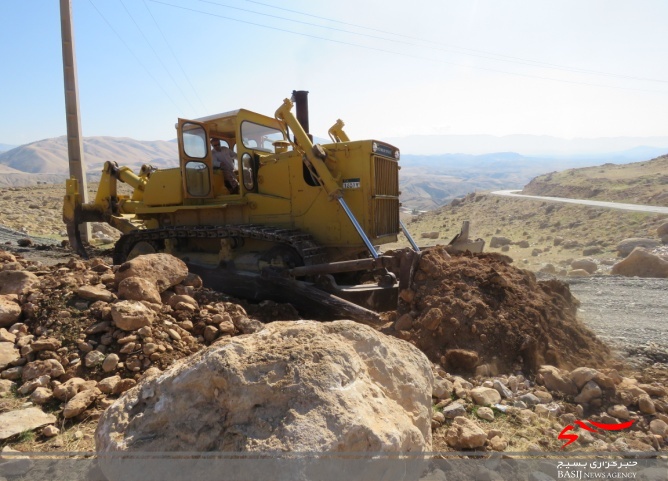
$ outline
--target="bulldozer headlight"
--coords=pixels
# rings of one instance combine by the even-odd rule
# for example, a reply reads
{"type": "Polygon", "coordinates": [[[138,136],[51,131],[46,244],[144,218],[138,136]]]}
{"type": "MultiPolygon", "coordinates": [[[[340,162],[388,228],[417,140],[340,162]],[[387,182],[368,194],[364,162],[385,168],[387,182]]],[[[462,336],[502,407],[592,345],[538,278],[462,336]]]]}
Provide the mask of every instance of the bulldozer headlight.
{"type": "Polygon", "coordinates": [[[372,150],[375,154],[377,152],[378,148],[378,144],[375,142],[373,142],[372,145],[372,150]]]}
{"type": "Polygon", "coordinates": [[[395,150],[394,156],[396,160],[399,160],[400,158],[400,152],[397,148],[397,150],[395,150]]]}

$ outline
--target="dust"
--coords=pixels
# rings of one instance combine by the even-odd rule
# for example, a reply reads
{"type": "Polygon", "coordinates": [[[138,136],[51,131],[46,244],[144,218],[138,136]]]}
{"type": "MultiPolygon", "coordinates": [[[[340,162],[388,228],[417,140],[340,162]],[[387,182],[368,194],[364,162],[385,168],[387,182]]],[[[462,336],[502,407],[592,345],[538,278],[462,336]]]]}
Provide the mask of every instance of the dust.
{"type": "Polygon", "coordinates": [[[610,354],[608,349],[576,316],[579,301],[571,294],[567,285],[559,280],[538,281],[533,273],[509,265],[507,257],[496,254],[450,254],[441,246],[425,251],[417,268],[412,289],[401,293],[402,301],[396,314],[393,333],[418,347],[432,360],[450,372],[466,372],[485,364],[489,374],[505,372],[534,372],[542,363],[570,369],[580,366],[596,367],[604,364],[610,354]]]}

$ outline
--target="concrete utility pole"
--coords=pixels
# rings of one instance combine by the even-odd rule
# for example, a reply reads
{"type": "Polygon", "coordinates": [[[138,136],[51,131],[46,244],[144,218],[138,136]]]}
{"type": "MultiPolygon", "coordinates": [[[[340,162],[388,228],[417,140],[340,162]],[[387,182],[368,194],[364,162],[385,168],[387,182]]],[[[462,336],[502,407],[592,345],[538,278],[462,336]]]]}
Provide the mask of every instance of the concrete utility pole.
{"type": "MultiPolygon", "coordinates": [[[[74,37],[72,22],[72,14],[71,0],[60,0],[61,31],[66,115],[69,168],[70,176],[74,176],[78,180],[81,199],[84,204],[88,201],[88,193],[83,148],[83,140],[81,131],[77,76],[74,37]]],[[[82,241],[88,241],[90,237],[90,228],[88,222],[79,226],[82,241]]]]}

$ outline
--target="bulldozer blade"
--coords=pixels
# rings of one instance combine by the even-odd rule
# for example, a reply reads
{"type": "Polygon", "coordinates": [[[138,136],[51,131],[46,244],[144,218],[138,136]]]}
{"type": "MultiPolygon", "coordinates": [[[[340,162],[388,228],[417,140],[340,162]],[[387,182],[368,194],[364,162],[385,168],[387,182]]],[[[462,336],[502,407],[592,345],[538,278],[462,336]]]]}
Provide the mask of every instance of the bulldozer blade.
{"type": "Polygon", "coordinates": [[[290,303],[303,315],[321,319],[333,320],[340,319],[349,319],[372,326],[380,326],[383,321],[377,313],[322,290],[309,283],[289,278],[266,269],[260,274],[249,272],[206,267],[198,264],[187,263],[189,270],[201,277],[205,286],[232,296],[258,302],[264,300],[272,300],[276,302],[290,303]]]}
{"type": "Polygon", "coordinates": [[[71,248],[80,256],[85,259],[89,259],[89,256],[82,242],[81,235],[78,224],[74,223],[67,223],[66,225],[68,238],[70,243],[71,248]]]}

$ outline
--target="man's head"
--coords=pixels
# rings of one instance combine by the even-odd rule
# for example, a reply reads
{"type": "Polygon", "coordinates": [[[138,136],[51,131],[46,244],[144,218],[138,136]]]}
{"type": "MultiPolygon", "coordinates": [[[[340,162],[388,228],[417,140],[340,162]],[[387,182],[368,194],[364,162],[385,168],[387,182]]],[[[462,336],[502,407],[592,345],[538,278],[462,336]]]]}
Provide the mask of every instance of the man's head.
{"type": "Polygon", "coordinates": [[[220,139],[211,139],[211,146],[216,150],[220,149],[221,147],[221,143],[220,139]]]}

